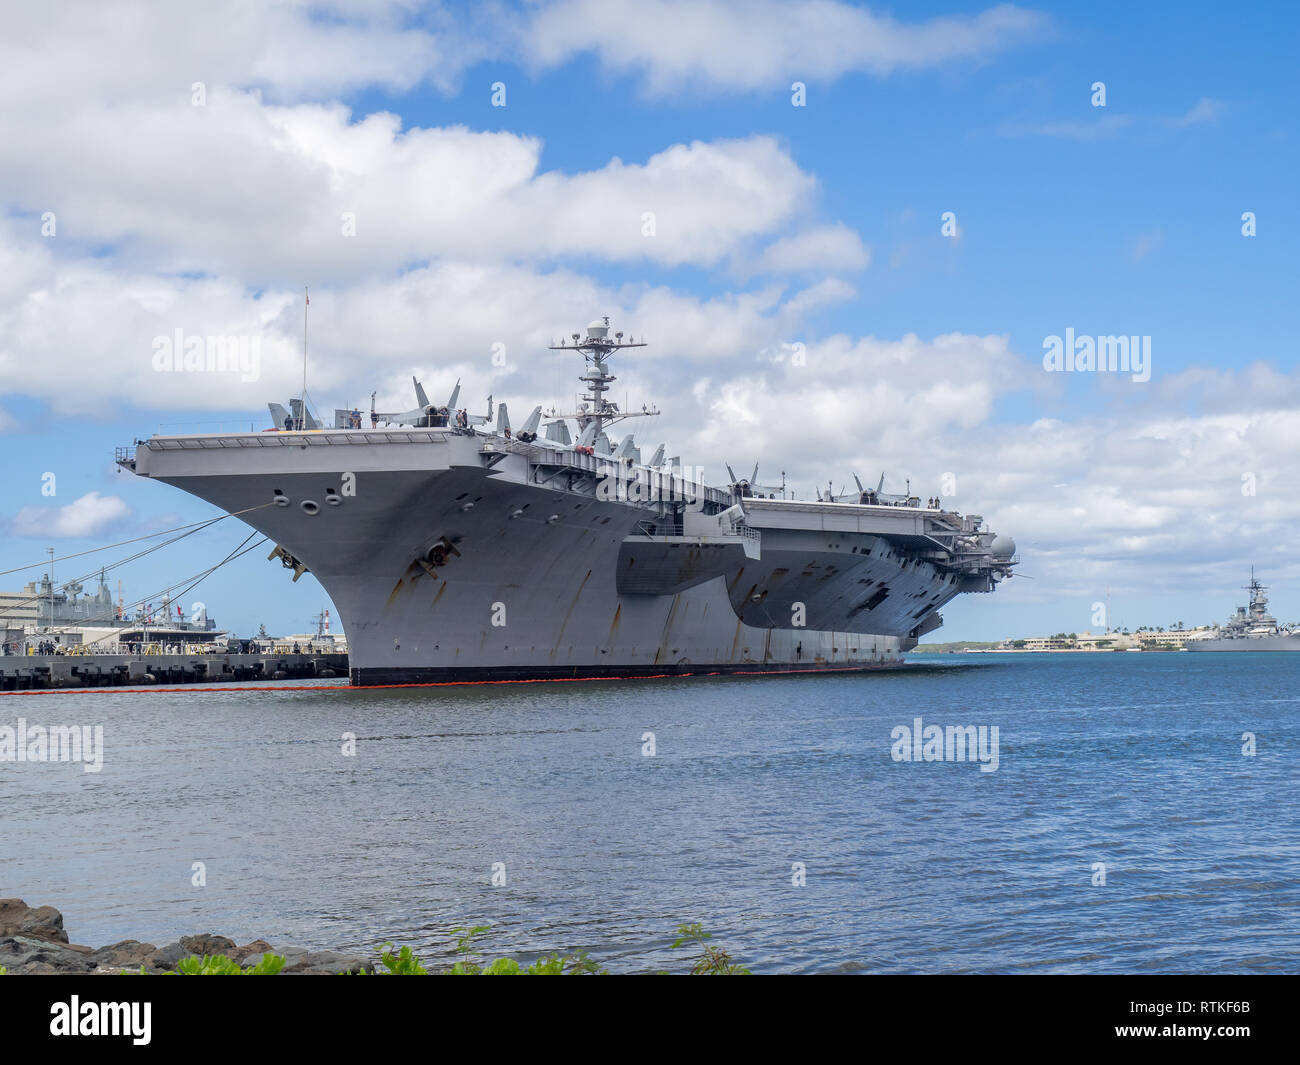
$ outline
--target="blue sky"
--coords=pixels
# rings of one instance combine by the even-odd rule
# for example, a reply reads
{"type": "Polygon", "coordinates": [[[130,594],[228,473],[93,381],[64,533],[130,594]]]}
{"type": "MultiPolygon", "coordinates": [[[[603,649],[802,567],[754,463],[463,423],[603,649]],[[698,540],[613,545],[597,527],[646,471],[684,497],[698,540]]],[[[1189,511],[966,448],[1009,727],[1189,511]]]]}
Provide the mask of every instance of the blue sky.
{"type": "MultiPolygon", "coordinates": [[[[654,354],[621,370],[631,392],[660,403],[671,451],[721,477],[721,462],[787,470],[799,486],[887,474],[928,494],[951,471],[960,487],[952,502],[1019,540],[1027,580],[951,605],[940,638],[987,638],[1090,627],[1091,604],[1111,593],[1117,625],[1209,621],[1227,613],[1252,561],[1274,588],[1275,613],[1300,619],[1300,569],[1288,549],[1298,496],[1289,448],[1300,436],[1292,312],[1297,288],[1296,9],[1277,5],[756,4],[538,5],[410,10],[400,4],[258,5],[241,19],[213,4],[211,32],[154,19],[97,24],[56,6],[53,29],[33,20],[0,45],[33,113],[1,117],[0,429],[10,458],[0,469],[0,570],[203,518],[214,511],[184,494],[116,472],[112,449],[158,429],[265,423],[265,400],[285,401],[296,378],[301,285],[313,285],[313,394],[325,409],[379,392],[406,407],[412,371],[436,394],[461,375],[472,398],[490,391],[519,411],[551,398],[574,374],[537,343],[605,312],[656,342],[654,354]],[[248,332],[252,321],[267,339],[259,382],[159,381],[147,368],[151,337],[180,327],[194,333],[248,332]],[[1042,370],[1043,339],[1066,331],[1152,337],[1152,380],[1042,370]],[[350,195],[360,202],[358,241],[314,244],[300,217],[319,196],[325,218],[350,195]],[[796,380],[762,354],[789,342],[808,346],[812,373],[796,380]],[[496,379],[479,351],[500,336],[516,369],[496,379]],[[634,222],[642,202],[660,221],[654,251],[638,245],[634,222]],[[200,116],[188,97],[197,79],[211,96],[200,116]],[[363,122],[381,111],[396,116],[384,136],[363,122]],[[480,190],[512,173],[496,206],[480,190]],[[955,212],[959,238],[940,235],[942,212],[955,212]],[[41,236],[42,212],[57,213],[59,235],[41,236]],[[807,83],[807,106],[790,106],[794,80],[807,83]],[[1256,213],[1257,236],[1242,236],[1242,212],[1256,213]],[[491,106],[492,83],[505,83],[507,106],[491,106]],[[1106,83],[1106,107],[1090,103],[1096,81],[1106,83]],[[42,495],[44,473],[57,474],[57,495],[42,495]]],[[[299,632],[329,600],[310,577],[293,586],[256,553],[214,576],[196,594],[224,627],[299,632]]],[[[119,572],[129,598],[204,568],[245,536],[233,521],[119,572]]],[[[5,591],[41,574],[36,570],[0,578],[5,591]]]]}

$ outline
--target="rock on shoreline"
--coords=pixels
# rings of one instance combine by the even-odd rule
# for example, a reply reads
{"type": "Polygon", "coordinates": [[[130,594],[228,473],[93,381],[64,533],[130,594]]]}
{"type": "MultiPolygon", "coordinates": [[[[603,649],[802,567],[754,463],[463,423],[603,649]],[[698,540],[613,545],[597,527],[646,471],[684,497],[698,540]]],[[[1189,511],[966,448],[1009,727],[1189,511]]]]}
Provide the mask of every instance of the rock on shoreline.
{"type": "Polygon", "coordinates": [[[286,958],[281,974],[332,975],[340,973],[373,972],[374,960],[335,951],[313,951],[299,947],[274,947],[263,939],[241,946],[229,938],[209,933],[187,936],[161,947],[129,939],[98,948],[69,943],[62,914],[52,906],[29,907],[22,899],[0,899],[0,966],[12,974],[117,974],[123,972],[157,974],[171,972],[183,957],[223,954],[245,967],[256,965],[266,951],[286,958]]]}

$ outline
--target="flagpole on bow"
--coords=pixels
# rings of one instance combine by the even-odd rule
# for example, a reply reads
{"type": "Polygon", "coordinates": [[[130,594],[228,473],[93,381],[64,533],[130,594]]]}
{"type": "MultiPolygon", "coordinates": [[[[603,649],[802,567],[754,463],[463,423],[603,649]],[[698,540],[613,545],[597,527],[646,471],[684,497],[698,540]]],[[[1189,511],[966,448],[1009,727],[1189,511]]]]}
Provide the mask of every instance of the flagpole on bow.
{"type": "Polygon", "coordinates": [[[304,286],[304,324],[303,359],[302,390],[300,396],[300,408],[297,429],[302,430],[306,428],[306,407],[305,402],[307,375],[307,321],[309,302],[309,292],[308,287],[304,286]]]}

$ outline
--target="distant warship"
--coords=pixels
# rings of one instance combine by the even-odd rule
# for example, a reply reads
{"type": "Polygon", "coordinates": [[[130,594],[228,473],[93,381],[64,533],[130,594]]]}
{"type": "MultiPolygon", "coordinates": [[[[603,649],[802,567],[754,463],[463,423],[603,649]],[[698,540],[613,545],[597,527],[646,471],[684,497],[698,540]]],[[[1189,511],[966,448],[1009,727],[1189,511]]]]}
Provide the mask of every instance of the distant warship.
{"type": "Polygon", "coordinates": [[[1300,651],[1300,632],[1290,628],[1279,626],[1275,617],[1268,612],[1268,600],[1265,587],[1256,580],[1252,566],[1250,583],[1243,588],[1249,592],[1249,606],[1239,606],[1225,624],[1217,629],[1211,639],[1189,640],[1186,645],[1189,650],[1198,651],[1300,651]]]}
{"type": "Polygon", "coordinates": [[[504,403],[480,416],[458,408],[459,382],[446,405],[431,405],[417,380],[415,409],[384,413],[337,410],[332,428],[323,427],[301,399],[270,406],[274,427],[263,432],[154,436],[120,452],[118,462],[133,473],[172,484],[238,516],[277,545],[272,554],[297,575],[310,570],[329,594],[347,631],[353,684],[860,670],[898,665],[920,636],[943,624],[939,609],[962,592],[990,592],[1016,565],[1014,540],[992,534],[978,515],[965,516],[910,495],[886,496],[882,486],[800,502],[733,473],[727,487],[708,487],[700,473],[658,447],[646,461],[630,433],[615,441],[606,430],[624,419],[655,416],[656,410],[625,412],[608,399],[613,354],[645,344],[614,332],[605,317],[552,347],[584,357],[586,395],[569,414],[537,407],[514,433],[504,403]]]}

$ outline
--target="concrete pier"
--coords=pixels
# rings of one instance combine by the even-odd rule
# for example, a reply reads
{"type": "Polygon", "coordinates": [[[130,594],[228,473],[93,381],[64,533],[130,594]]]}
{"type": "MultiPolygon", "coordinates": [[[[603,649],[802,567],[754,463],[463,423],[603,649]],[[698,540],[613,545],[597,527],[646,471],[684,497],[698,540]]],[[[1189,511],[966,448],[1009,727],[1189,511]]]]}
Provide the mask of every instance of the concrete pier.
{"type": "Polygon", "coordinates": [[[341,653],[283,653],[261,652],[244,654],[87,654],[0,656],[0,690],[53,689],[161,684],[205,684],[348,676],[348,655],[341,653]]]}

